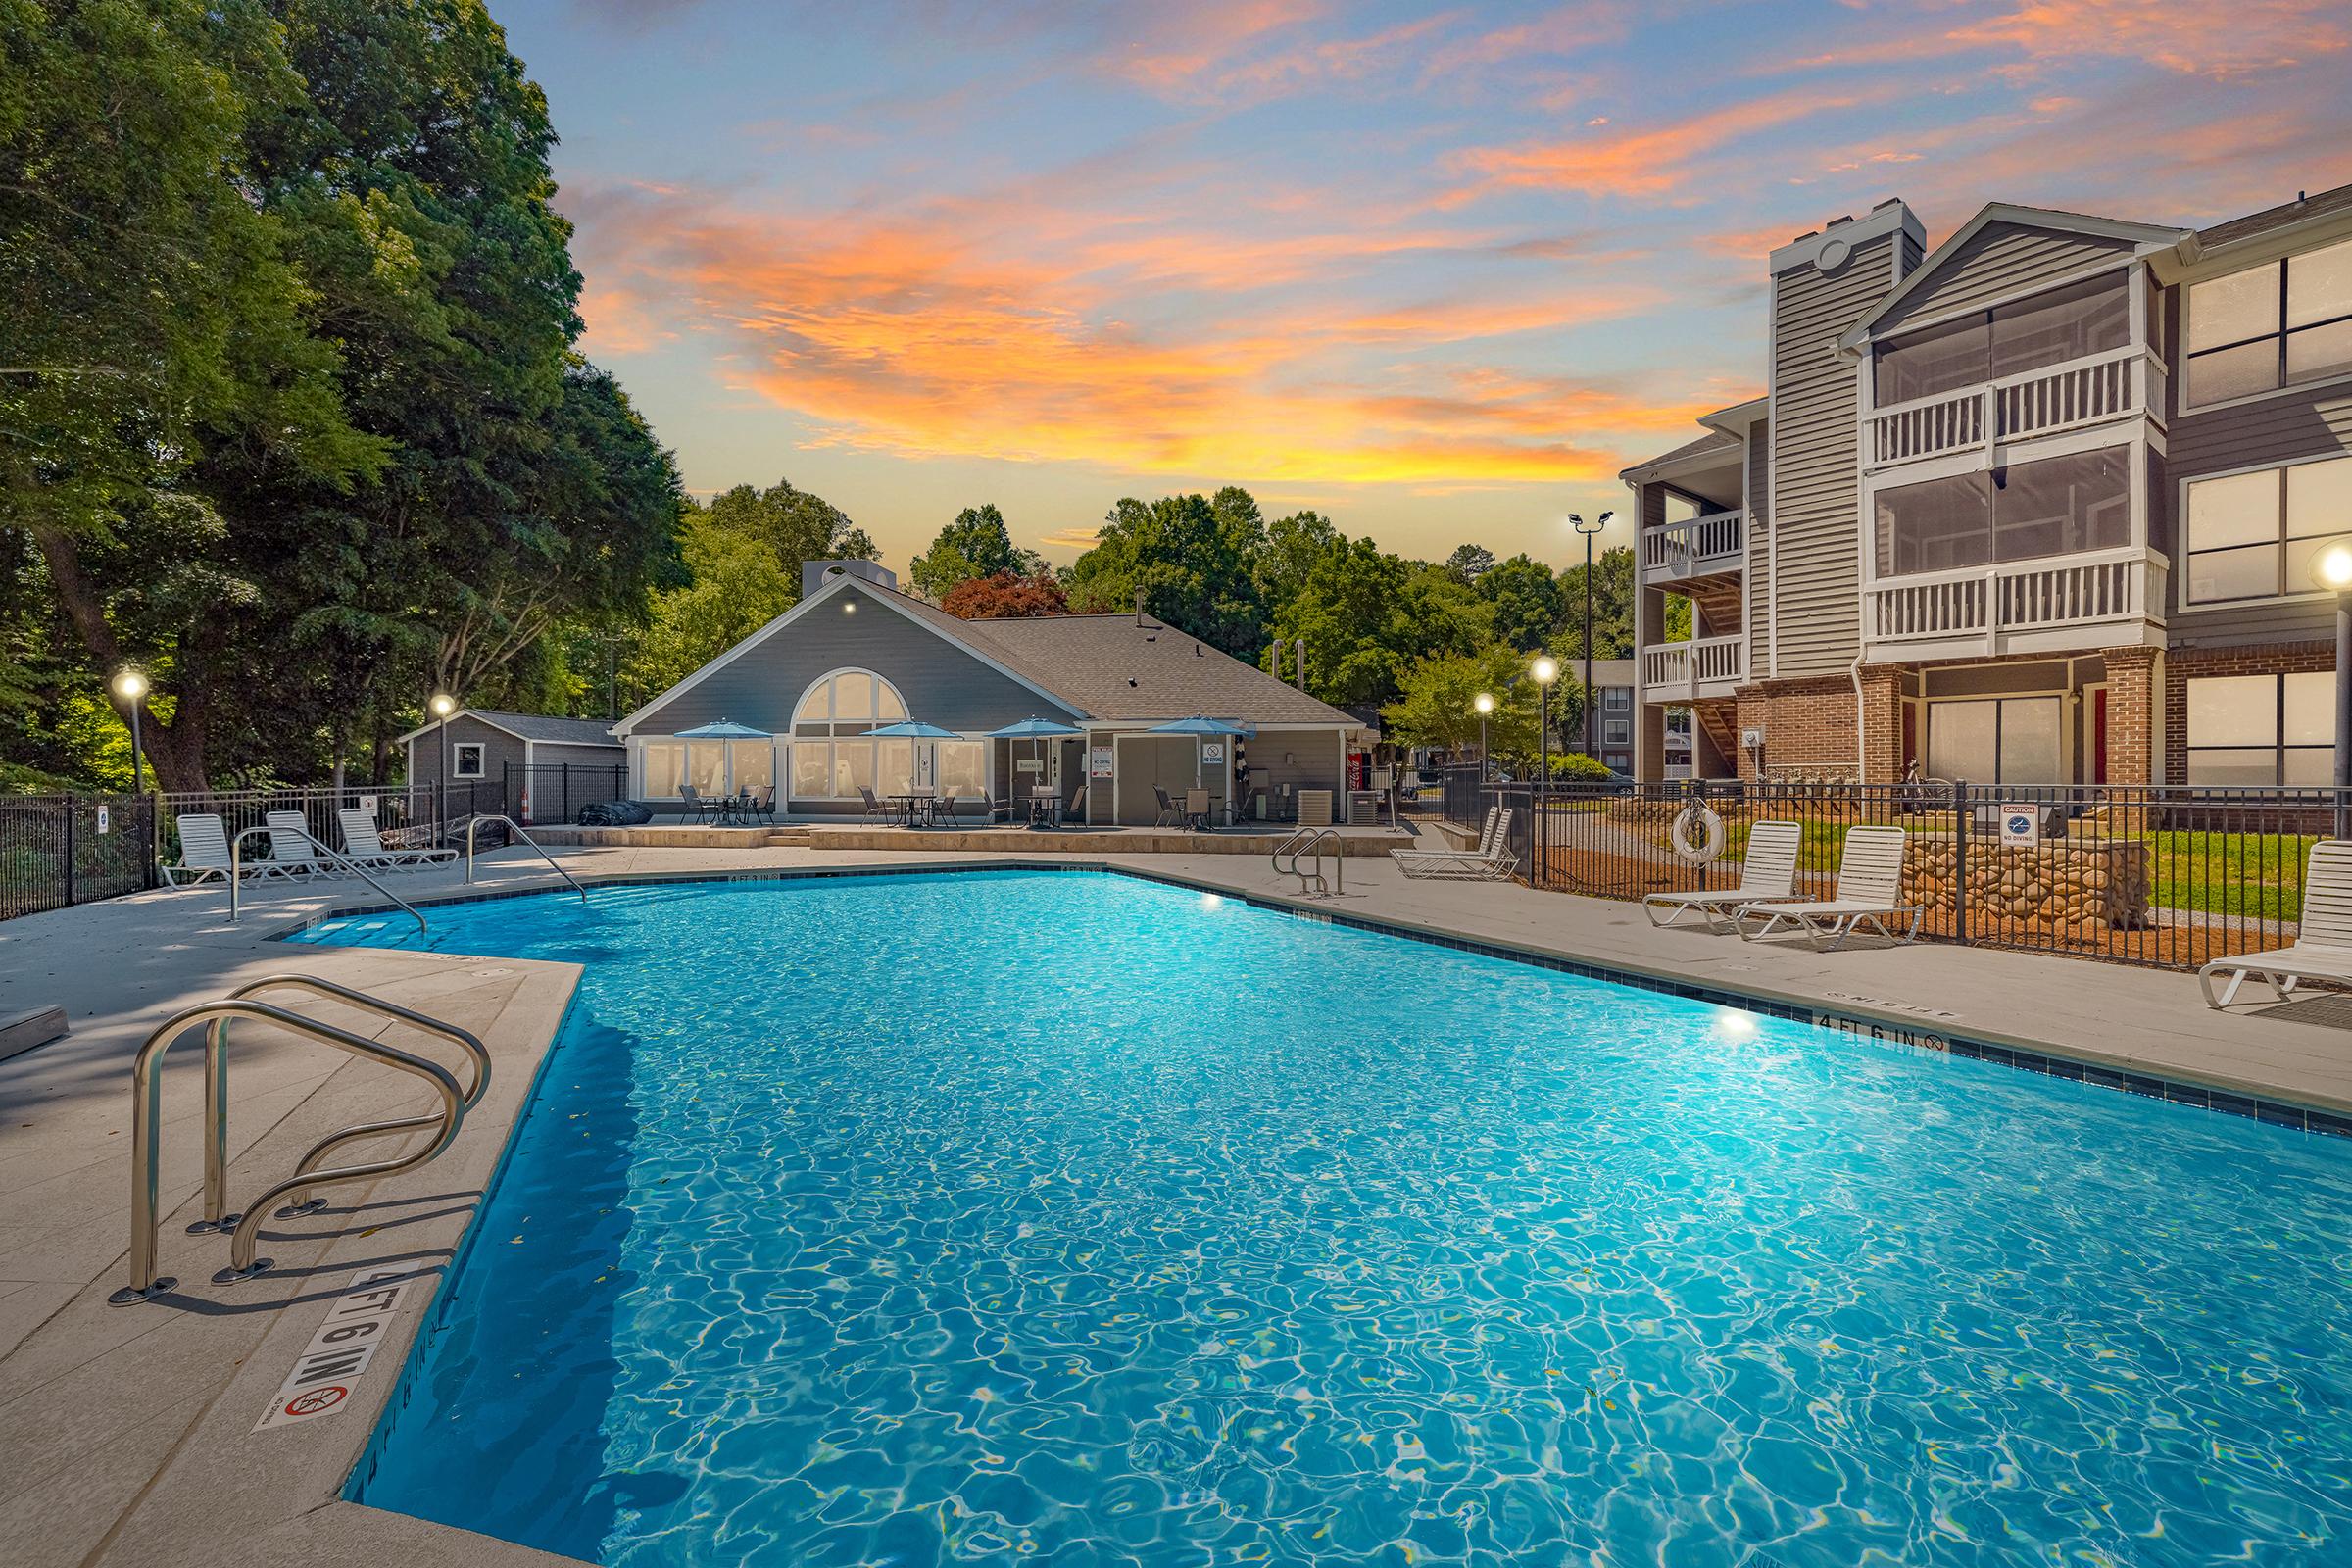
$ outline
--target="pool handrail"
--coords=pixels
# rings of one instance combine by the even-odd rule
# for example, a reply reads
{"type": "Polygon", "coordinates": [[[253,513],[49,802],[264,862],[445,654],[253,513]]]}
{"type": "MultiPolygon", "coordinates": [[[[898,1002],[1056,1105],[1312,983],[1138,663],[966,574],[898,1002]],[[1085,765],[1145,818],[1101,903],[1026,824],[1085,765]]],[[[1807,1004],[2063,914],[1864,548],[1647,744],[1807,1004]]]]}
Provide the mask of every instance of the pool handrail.
{"type": "Polygon", "coordinates": [[[504,823],[550,865],[581,898],[583,905],[587,905],[587,890],[567,871],[513,817],[500,813],[481,813],[473,816],[467,825],[466,855],[466,882],[470,886],[474,881],[475,834],[486,820],[504,823]]]}
{"type": "Polygon", "coordinates": [[[456,1137],[464,1117],[464,1098],[454,1075],[439,1064],[269,1004],[248,1000],[220,1000],[183,1008],[156,1026],[140,1047],[133,1063],[131,1137],[132,1195],[129,1262],[132,1283],[109,1295],[109,1305],[122,1306],[148,1300],[176,1287],[177,1280],[158,1275],[159,1175],[162,1114],[160,1063],[168,1049],[190,1027],[229,1018],[252,1018],[419,1077],[433,1087],[442,1099],[441,1135],[418,1150],[393,1159],[300,1175],[266,1190],[244,1213],[232,1239],[230,1267],[215,1274],[215,1284],[226,1284],[257,1275],[271,1264],[254,1256],[261,1217],[270,1200],[293,1189],[390,1175],[419,1165],[441,1153],[456,1137]]]}
{"type": "MultiPolygon", "coordinates": [[[[286,973],[262,977],[236,988],[223,1001],[243,1001],[270,990],[298,989],[345,1003],[358,1009],[407,1024],[459,1045],[471,1064],[470,1082],[463,1091],[464,1109],[472,1110],[489,1085],[492,1068],[486,1047],[470,1032],[363,992],[310,975],[286,973]]],[[[200,1235],[231,1229],[243,1214],[227,1212],[226,1189],[228,1076],[226,1054],[229,1017],[222,1016],[209,1025],[204,1067],[204,1097],[206,1108],[204,1216],[186,1227],[187,1234],[200,1235]]],[[[357,1125],[328,1135],[312,1146],[296,1164],[297,1176],[311,1171],[327,1152],[350,1141],[416,1130],[436,1124],[438,1116],[429,1114],[357,1125]]],[[[298,1193],[294,1201],[275,1216],[287,1219],[324,1204],[321,1199],[303,1204],[298,1193]]]]}
{"type": "MultiPolygon", "coordinates": [[[[285,827],[282,831],[294,831],[330,859],[361,878],[416,920],[420,932],[429,933],[429,923],[422,912],[342,853],[327,846],[306,828],[297,830],[285,827]]],[[[241,859],[243,843],[254,834],[271,832],[268,823],[244,829],[230,843],[229,906],[228,922],[236,925],[241,911],[241,859]]]]}
{"type": "Polygon", "coordinates": [[[1298,828],[1276,847],[1270,858],[1277,875],[1297,876],[1299,881],[1298,897],[1320,898],[1344,894],[1344,850],[1337,828],[1330,826],[1298,828]],[[1330,840],[1334,875],[1327,880],[1322,869],[1325,840],[1330,840]],[[1301,854],[1312,854],[1309,869],[1301,870],[1298,863],[1301,854]],[[1292,860],[1287,867],[1281,862],[1287,853],[1292,860]]]}

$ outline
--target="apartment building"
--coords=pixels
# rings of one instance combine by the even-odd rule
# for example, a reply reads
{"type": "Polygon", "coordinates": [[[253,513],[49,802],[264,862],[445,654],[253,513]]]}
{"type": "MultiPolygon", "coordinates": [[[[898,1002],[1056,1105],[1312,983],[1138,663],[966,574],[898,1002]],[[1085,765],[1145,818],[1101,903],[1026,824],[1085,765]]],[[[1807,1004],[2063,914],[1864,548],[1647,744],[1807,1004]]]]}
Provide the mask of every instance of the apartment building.
{"type": "Polygon", "coordinates": [[[1690,765],[1700,777],[1845,776],[1891,782],[1906,771],[1990,783],[2320,783],[2328,779],[2333,734],[2332,599],[2309,575],[2321,547],[2352,535],[2352,185],[2197,230],[1994,203],[1930,252],[1921,223],[1900,200],[1798,237],[1771,254],[1766,395],[1705,416],[1694,440],[1623,471],[1640,518],[1636,772],[1668,777],[1668,733],[1688,712],[1690,765]],[[1690,601],[1691,638],[1665,641],[1668,596],[1690,601]]]}

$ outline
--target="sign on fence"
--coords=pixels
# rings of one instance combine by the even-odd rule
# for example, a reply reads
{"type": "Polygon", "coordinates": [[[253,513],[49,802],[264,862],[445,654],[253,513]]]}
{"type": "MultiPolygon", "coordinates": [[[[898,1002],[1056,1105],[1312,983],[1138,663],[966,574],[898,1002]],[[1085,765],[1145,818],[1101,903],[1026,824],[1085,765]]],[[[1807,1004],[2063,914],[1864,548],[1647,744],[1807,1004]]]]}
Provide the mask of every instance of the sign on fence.
{"type": "Polygon", "coordinates": [[[2000,807],[2000,839],[2003,847],[2032,848],[2038,846],[2041,838],[2040,827],[2041,814],[2038,807],[2029,803],[2010,803],[2000,807]]]}

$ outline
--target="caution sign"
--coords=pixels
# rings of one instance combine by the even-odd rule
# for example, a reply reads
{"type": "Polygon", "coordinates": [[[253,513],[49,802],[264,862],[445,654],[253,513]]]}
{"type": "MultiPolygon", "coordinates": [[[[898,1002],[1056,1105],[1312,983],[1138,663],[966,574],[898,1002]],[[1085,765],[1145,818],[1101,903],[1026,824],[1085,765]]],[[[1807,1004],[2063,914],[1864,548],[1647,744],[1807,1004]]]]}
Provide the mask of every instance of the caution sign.
{"type": "Polygon", "coordinates": [[[335,1414],[347,1407],[360,1377],[367,1372],[410,1288],[400,1269],[372,1268],[358,1272],[345,1288],[280,1386],[255,1431],[296,1424],[335,1414]]]}

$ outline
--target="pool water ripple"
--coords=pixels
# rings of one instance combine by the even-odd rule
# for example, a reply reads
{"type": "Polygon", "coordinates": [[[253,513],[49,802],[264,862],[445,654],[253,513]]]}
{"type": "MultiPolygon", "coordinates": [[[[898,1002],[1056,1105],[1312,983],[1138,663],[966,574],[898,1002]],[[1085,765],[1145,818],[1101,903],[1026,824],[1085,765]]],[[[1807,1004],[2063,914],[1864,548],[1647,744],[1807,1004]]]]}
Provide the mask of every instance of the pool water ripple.
{"type": "Polygon", "coordinates": [[[2352,1145],[1964,1059],[1942,1057],[1104,874],[995,873],[596,891],[438,910],[429,940],[344,920],[309,936],[590,964],[527,1117],[351,1494],[365,1501],[608,1564],[1491,1563],[1897,1565],[2289,1563],[2352,1556],[2352,1145]]]}

